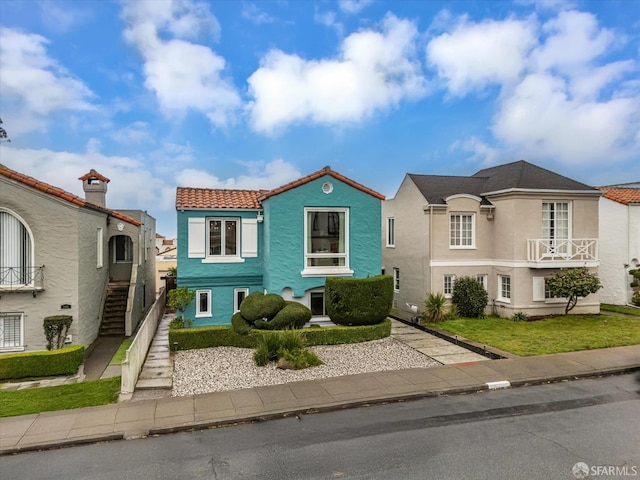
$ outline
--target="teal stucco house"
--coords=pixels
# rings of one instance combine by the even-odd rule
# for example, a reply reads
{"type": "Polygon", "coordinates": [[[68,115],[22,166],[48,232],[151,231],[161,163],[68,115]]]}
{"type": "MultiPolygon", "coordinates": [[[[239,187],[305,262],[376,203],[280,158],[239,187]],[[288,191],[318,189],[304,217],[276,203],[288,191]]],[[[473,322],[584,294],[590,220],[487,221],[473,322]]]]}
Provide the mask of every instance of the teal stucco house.
{"type": "Polygon", "coordinates": [[[325,278],[331,276],[362,278],[381,274],[381,212],[384,196],[326,167],[319,171],[272,190],[228,190],[178,187],[176,199],[178,230],[178,286],[186,286],[196,291],[195,301],[185,313],[185,317],[194,319],[195,326],[228,324],[245,296],[253,292],[275,293],[308,306],[314,314],[312,322],[327,320],[324,298],[325,278]]]}

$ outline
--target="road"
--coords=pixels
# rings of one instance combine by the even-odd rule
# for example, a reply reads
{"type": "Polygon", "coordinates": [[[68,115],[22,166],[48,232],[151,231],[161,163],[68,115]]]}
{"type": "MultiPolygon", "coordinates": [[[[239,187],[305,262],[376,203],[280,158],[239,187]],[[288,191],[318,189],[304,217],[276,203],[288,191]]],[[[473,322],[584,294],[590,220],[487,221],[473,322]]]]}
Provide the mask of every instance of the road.
{"type": "Polygon", "coordinates": [[[543,385],[374,406],[215,429],[0,457],[0,475],[1,479],[121,479],[249,479],[272,480],[297,479],[509,479],[640,478],[640,372],[631,374],[543,385]],[[585,464],[586,477],[571,472],[580,461],[585,464]]]}

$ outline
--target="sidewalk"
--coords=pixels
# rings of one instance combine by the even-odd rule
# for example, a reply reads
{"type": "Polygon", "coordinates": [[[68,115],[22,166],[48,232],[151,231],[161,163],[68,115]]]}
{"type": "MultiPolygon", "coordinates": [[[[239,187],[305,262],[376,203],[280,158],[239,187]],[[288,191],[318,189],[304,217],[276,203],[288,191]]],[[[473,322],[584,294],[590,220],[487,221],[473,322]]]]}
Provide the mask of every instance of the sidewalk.
{"type": "Polygon", "coordinates": [[[471,393],[496,388],[512,387],[615,373],[621,373],[640,369],[640,345],[531,357],[524,357],[452,364],[432,368],[379,372],[184,397],[173,397],[6,418],[0,419],[0,454],[6,454],[119,439],[132,439],[150,435],[213,427],[241,422],[247,422],[349,408],[385,402],[407,400],[448,394],[471,393]]]}

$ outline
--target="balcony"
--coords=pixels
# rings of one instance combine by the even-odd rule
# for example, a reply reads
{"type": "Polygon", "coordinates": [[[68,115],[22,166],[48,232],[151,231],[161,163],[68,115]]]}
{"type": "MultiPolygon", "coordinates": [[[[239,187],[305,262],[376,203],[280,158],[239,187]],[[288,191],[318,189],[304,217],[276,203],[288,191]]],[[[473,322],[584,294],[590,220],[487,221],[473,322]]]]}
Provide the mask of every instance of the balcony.
{"type": "Polygon", "coordinates": [[[581,266],[594,267],[598,266],[599,262],[598,255],[598,239],[569,239],[563,240],[541,239],[529,239],[527,251],[528,260],[530,268],[569,268],[581,266]]]}
{"type": "Polygon", "coordinates": [[[0,292],[31,292],[35,293],[44,290],[44,264],[43,266],[25,267],[0,267],[0,292]]]}

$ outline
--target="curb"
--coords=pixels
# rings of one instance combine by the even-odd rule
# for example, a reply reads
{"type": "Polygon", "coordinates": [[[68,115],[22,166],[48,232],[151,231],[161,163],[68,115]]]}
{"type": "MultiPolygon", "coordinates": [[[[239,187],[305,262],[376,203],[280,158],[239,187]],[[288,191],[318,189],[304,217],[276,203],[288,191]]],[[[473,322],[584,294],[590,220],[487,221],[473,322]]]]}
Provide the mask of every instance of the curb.
{"type": "Polygon", "coordinates": [[[124,439],[124,433],[116,433],[112,434],[81,437],[59,441],[44,442],[40,444],[36,444],[23,446],[18,446],[0,450],[0,457],[22,453],[51,450],[76,446],[86,445],[124,439]]]}

